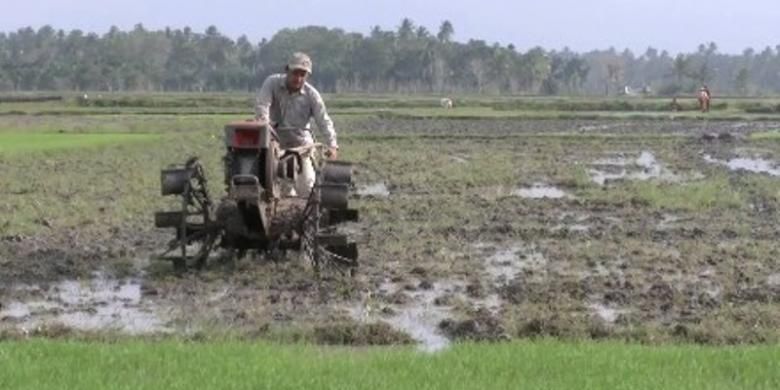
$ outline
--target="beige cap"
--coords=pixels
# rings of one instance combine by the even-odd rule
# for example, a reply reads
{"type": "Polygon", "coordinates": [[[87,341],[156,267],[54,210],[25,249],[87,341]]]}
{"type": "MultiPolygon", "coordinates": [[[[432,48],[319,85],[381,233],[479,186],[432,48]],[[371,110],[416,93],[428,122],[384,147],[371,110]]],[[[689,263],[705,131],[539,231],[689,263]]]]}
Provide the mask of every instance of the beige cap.
{"type": "Polygon", "coordinates": [[[297,52],[293,54],[288,63],[288,69],[291,70],[301,69],[307,71],[308,73],[312,73],[312,62],[309,56],[301,52],[297,52]]]}

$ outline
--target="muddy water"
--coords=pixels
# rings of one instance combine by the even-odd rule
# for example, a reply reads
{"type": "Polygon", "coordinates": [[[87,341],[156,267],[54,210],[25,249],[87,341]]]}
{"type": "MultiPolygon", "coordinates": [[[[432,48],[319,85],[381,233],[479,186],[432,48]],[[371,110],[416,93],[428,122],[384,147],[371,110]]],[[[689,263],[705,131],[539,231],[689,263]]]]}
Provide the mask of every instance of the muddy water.
{"type": "Polygon", "coordinates": [[[558,223],[551,228],[551,231],[556,232],[563,230],[570,232],[583,233],[590,231],[591,225],[587,223],[592,218],[589,215],[564,212],[558,218],[558,223]]]}
{"type": "Polygon", "coordinates": [[[105,278],[97,273],[94,278],[86,281],[69,280],[47,286],[27,285],[18,285],[12,288],[16,292],[8,302],[4,302],[3,309],[0,313],[0,324],[10,324],[19,329],[29,329],[46,324],[60,324],[72,329],[88,331],[114,330],[130,334],[139,334],[165,331],[165,322],[159,315],[159,308],[142,298],[140,280],[119,280],[105,278]]]}
{"type": "Polygon", "coordinates": [[[441,295],[444,286],[439,285],[437,289],[435,284],[434,290],[418,292],[412,294],[412,298],[415,303],[413,306],[400,309],[397,313],[386,320],[395,328],[404,331],[413,338],[421,343],[421,349],[428,352],[432,352],[440,350],[449,345],[449,340],[438,331],[439,323],[452,316],[452,308],[444,306],[437,306],[433,303],[437,297],[441,295]]]}
{"type": "Polygon", "coordinates": [[[378,183],[367,184],[358,186],[356,193],[360,196],[365,197],[378,197],[382,198],[387,197],[391,194],[389,190],[384,182],[376,182],[378,183]]]}
{"type": "Polygon", "coordinates": [[[503,283],[514,278],[515,274],[522,270],[519,257],[518,252],[522,250],[522,246],[516,245],[505,249],[500,249],[486,259],[485,270],[494,283],[503,283]]]}
{"type": "MultiPolygon", "coordinates": [[[[419,343],[419,350],[427,352],[434,352],[444,349],[450,344],[450,340],[439,332],[439,326],[442,321],[452,317],[453,307],[448,305],[437,305],[436,301],[440,296],[453,294],[461,288],[455,283],[441,281],[433,284],[432,289],[414,291],[409,294],[411,302],[403,305],[388,305],[392,310],[392,314],[383,316],[375,306],[365,302],[356,307],[347,308],[347,312],[356,320],[368,323],[378,321],[384,321],[394,328],[407,334],[419,343]]],[[[395,294],[402,290],[401,286],[386,280],[379,288],[380,294],[389,295],[395,294]]]]}
{"type": "Polygon", "coordinates": [[[574,224],[570,225],[558,225],[554,226],[551,230],[555,232],[556,231],[560,231],[564,229],[569,232],[580,233],[587,233],[592,228],[588,225],[582,224],[574,224]]]}
{"type": "Polygon", "coordinates": [[[518,188],[512,191],[511,195],[532,199],[540,199],[544,198],[557,199],[570,196],[565,192],[556,187],[540,183],[537,183],[530,187],[518,188]]]}
{"type": "MultiPolygon", "coordinates": [[[[542,270],[547,264],[547,260],[542,253],[530,246],[518,243],[507,248],[493,248],[494,252],[491,256],[487,257],[485,264],[485,270],[495,285],[501,285],[514,279],[516,274],[525,270],[542,270]]],[[[491,247],[483,244],[478,249],[486,249],[491,247]]]]}
{"type": "Polygon", "coordinates": [[[467,292],[467,282],[447,279],[434,282],[428,289],[406,290],[399,284],[386,280],[377,287],[376,296],[389,297],[402,292],[409,300],[402,304],[389,304],[384,307],[391,309],[388,314],[382,314],[383,310],[375,303],[371,303],[371,299],[366,298],[357,306],[346,308],[352,318],[362,322],[384,321],[394,328],[407,334],[420,343],[420,351],[433,352],[447,347],[451,341],[440,332],[440,323],[457,316],[454,302],[467,302],[472,309],[485,310],[493,315],[499,315],[504,303],[499,294],[499,290],[514,280],[517,274],[527,270],[542,270],[547,266],[547,259],[532,245],[518,243],[507,246],[501,246],[488,243],[477,243],[472,247],[484,260],[484,280],[488,280],[486,293],[478,297],[470,296],[467,292]]]}
{"type": "Polygon", "coordinates": [[[724,165],[730,170],[735,171],[744,171],[756,173],[766,173],[772,176],[780,176],[780,168],[776,162],[769,160],[758,158],[753,158],[739,157],[728,160],[719,160],[714,158],[709,155],[704,155],[704,160],[710,163],[724,165]]]}
{"type": "Polygon", "coordinates": [[[637,157],[633,158],[629,158],[626,153],[621,152],[612,157],[605,158],[594,161],[589,172],[592,181],[600,185],[604,185],[611,181],[630,180],[635,180],[644,181],[654,179],[669,181],[675,181],[680,180],[680,177],[667,169],[658,161],[653,153],[649,151],[641,151],[637,157]]]}
{"type": "Polygon", "coordinates": [[[508,285],[515,279],[517,275],[526,271],[541,271],[536,273],[544,277],[548,263],[546,257],[532,245],[517,243],[505,247],[482,243],[478,243],[473,247],[479,252],[485,254],[484,270],[488,278],[488,293],[482,298],[464,297],[467,301],[471,301],[475,309],[484,309],[493,315],[499,315],[504,303],[499,294],[500,289],[508,285]]]}
{"type": "Polygon", "coordinates": [[[514,279],[517,274],[523,270],[524,266],[523,262],[520,257],[522,256],[524,248],[519,244],[506,248],[496,250],[494,254],[486,258],[485,263],[485,270],[491,279],[492,291],[481,300],[474,301],[476,305],[481,308],[487,309],[491,314],[496,315],[502,306],[502,301],[498,292],[498,288],[507,284],[514,279]]]}
{"type": "Polygon", "coordinates": [[[506,197],[519,197],[527,199],[550,199],[573,198],[572,194],[569,194],[557,187],[548,184],[540,183],[534,183],[532,186],[516,187],[505,185],[501,185],[485,187],[480,191],[480,195],[485,199],[494,200],[506,197]]]}
{"type": "Polygon", "coordinates": [[[587,306],[595,315],[603,321],[607,323],[615,323],[621,314],[627,313],[627,310],[620,309],[608,306],[601,303],[593,303],[587,306]]]}

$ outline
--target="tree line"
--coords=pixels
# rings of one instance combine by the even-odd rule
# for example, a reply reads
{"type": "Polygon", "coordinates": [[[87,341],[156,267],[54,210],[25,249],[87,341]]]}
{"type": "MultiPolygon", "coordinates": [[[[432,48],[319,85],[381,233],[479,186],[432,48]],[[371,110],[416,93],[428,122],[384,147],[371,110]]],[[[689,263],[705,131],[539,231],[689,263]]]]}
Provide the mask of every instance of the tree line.
{"type": "Polygon", "coordinates": [[[75,30],[66,32],[47,25],[36,30],[30,27],[0,34],[0,91],[55,91],[62,90],[91,91],[255,91],[267,75],[281,71],[289,55],[296,50],[311,54],[315,63],[313,82],[324,92],[521,94],[570,95],[611,95],[641,93],[668,95],[691,93],[704,83],[722,94],[747,95],[771,95],[780,93],[780,45],[758,51],[749,48],[739,55],[720,54],[715,43],[701,44],[696,52],[673,54],[650,47],[642,54],[612,49],[577,53],[567,49],[555,51],[537,47],[523,52],[510,45],[491,44],[482,40],[454,41],[455,27],[446,20],[433,32],[406,17],[394,31],[375,27],[367,34],[315,26],[280,30],[269,39],[253,42],[244,35],[233,41],[213,26],[200,33],[187,28],[179,29],[150,30],[139,24],[127,32],[114,27],[102,35],[75,30]]]}

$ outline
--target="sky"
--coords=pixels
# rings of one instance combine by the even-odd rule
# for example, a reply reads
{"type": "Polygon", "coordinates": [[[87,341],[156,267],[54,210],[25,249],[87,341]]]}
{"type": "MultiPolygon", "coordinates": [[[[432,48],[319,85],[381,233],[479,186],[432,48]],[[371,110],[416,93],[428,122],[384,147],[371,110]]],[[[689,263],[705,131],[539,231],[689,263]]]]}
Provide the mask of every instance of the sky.
{"type": "Polygon", "coordinates": [[[700,43],[715,41],[722,53],[739,53],[748,46],[760,51],[767,46],[780,45],[780,1],[776,0],[505,0],[313,0],[276,1],[254,0],[0,0],[0,31],[7,32],[28,26],[36,28],[47,24],[59,29],[104,33],[114,24],[125,31],[140,22],[148,29],[191,27],[194,31],[204,31],[207,26],[214,25],[224,34],[236,38],[244,33],[254,42],[271,37],[279,29],[316,25],[343,29],[352,32],[368,33],[374,25],[386,29],[396,29],[402,18],[407,17],[435,34],[443,20],[450,20],[455,29],[455,40],[481,39],[490,43],[513,44],[521,51],[537,46],[557,50],[567,47],[578,52],[613,47],[619,50],[628,48],[640,54],[649,46],[672,53],[695,51],[700,43]]]}

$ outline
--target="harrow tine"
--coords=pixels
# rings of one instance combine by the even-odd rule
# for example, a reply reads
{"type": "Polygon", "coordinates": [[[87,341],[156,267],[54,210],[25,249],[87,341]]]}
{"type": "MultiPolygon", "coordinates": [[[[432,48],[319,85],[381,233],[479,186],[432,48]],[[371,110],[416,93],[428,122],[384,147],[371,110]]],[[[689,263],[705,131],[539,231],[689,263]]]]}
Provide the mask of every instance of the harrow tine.
{"type": "Polygon", "coordinates": [[[168,243],[168,249],[159,256],[164,256],[168,254],[172,251],[182,246],[190,243],[199,239],[203,237],[208,237],[212,235],[216,238],[216,234],[219,230],[218,227],[212,227],[208,228],[205,228],[185,237],[179,239],[175,239],[168,243]]]}

